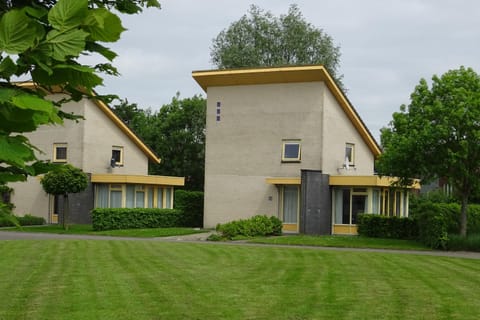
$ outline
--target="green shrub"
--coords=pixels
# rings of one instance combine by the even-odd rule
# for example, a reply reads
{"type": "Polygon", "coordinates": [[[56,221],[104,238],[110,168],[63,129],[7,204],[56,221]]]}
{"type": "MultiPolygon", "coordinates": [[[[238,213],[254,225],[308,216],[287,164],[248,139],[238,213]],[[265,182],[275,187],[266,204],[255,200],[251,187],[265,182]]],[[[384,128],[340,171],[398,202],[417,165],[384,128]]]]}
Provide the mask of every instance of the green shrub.
{"type": "Polygon", "coordinates": [[[91,211],[92,217],[92,224],[93,230],[97,231],[121,229],[150,228],[163,228],[180,226],[180,224],[182,217],[181,211],[174,209],[141,208],[140,208],[96,208],[91,211]]]}
{"type": "Polygon", "coordinates": [[[12,227],[16,226],[19,227],[20,225],[18,220],[17,217],[12,214],[3,212],[0,212],[0,227],[12,227]]]}
{"type": "Polygon", "coordinates": [[[449,235],[448,248],[449,250],[458,251],[475,251],[480,252],[480,234],[471,234],[466,237],[463,237],[459,235],[449,235]]]}
{"type": "Polygon", "coordinates": [[[394,216],[390,217],[376,214],[361,214],[358,218],[358,231],[359,235],[370,237],[402,239],[416,239],[418,236],[418,227],[416,221],[411,218],[402,218],[394,216]]]}
{"type": "Polygon", "coordinates": [[[174,207],[182,212],[182,218],[181,225],[185,227],[202,227],[203,225],[204,196],[203,192],[196,191],[176,190],[175,193],[175,203],[174,207]]]}
{"type": "Polygon", "coordinates": [[[250,237],[260,236],[281,235],[282,231],[282,222],[278,218],[273,216],[269,217],[264,215],[256,215],[249,219],[232,221],[224,224],[217,225],[217,231],[221,233],[221,236],[228,239],[232,239],[237,236],[241,236],[250,237]]]}
{"type": "Polygon", "coordinates": [[[20,225],[23,226],[40,225],[44,225],[46,222],[44,218],[43,217],[33,216],[29,214],[19,217],[17,217],[18,220],[20,225]]]}

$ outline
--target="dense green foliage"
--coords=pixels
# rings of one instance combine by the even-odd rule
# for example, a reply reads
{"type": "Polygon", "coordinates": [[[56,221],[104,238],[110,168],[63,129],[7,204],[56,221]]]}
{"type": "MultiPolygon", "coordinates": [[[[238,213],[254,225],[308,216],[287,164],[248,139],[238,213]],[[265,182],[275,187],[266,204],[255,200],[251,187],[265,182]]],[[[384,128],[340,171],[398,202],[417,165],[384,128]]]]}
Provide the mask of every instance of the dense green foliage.
{"type": "Polygon", "coordinates": [[[16,216],[9,213],[1,213],[0,211],[0,227],[28,226],[35,225],[42,225],[46,223],[44,218],[30,215],[20,216],[16,216]]]}
{"type": "Polygon", "coordinates": [[[180,190],[180,189],[175,191],[175,197],[174,208],[180,210],[182,213],[182,218],[181,225],[187,227],[203,227],[204,198],[204,193],[199,191],[194,191],[180,190]]]}
{"type": "MultiPolygon", "coordinates": [[[[450,249],[450,238],[458,235],[461,227],[461,205],[457,203],[441,203],[429,201],[427,197],[426,199],[417,199],[412,201],[410,211],[410,215],[417,221],[419,230],[419,240],[433,248],[450,249]]],[[[480,205],[468,205],[467,212],[469,223],[469,235],[480,234],[480,205]]]]}
{"type": "Polygon", "coordinates": [[[163,228],[176,227],[180,226],[182,215],[181,211],[173,209],[141,208],[96,208],[91,211],[92,219],[92,226],[95,231],[123,229],[148,228],[163,228]]]}
{"type": "Polygon", "coordinates": [[[400,254],[253,246],[207,245],[145,241],[44,240],[40,241],[0,241],[0,269],[5,276],[1,277],[0,295],[2,299],[0,319],[38,319],[61,320],[109,319],[138,320],[166,319],[171,320],[198,319],[260,320],[341,319],[360,319],[405,320],[432,319],[471,320],[478,319],[480,295],[480,264],[478,259],[465,259],[412,254],[400,254]]]}
{"type": "Polygon", "coordinates": [[[358,216],[358,231],[359,235],[367,237],[402,239],[416,239],[418,236],[418,227],[416,221],[411,218],[404,218],[393,216],[392,217],[375,214],[362,214],[358,216]]]}
{"type": "Polygon", "coordinates": [[[271,216],[270,217],[263,215],[257,215],[247,219],[242,219],[233,221],[223,224],[217,224],[216,230],[220,233],[222,237],[227,239],[231,239],[237,236],[253,237],[260,236],[273,236],[282,234],[282,222],[277,217],[271,216]]]}
{"type": "Polygon", "coordinates": [[[219,33],[213,41],[211,53],[212,61],[218,68],[225,69],[249,67],[320,64],[325,66],[334,79],[341,85],[341,77],[338,72],[340,57],[340,48],[334,45],[332,37],[306,21],[297,5],[291,5],[287,14],[276,17],[269,13],[252,4],[248,13],[219,33]]]}
{"type": "Polygon", "coordinates": [[[136,13],[141,11],[143,7],[159,7],[157,0],[51,0],[47,1],[29,0],[20,1],[0,1],[0,183],[19,181],[25,181],[27,177],[47,172],[51,168],[48,164],[38,160],[35,154],[36,149],[22,133],[35,131],[40,125],[62,124],[64,119],[79,119],[76,116],[62,112],[61,105],[70,99],[78,101],[83,97],[93,97],[93,89],[104,81],[98,74],[118,75],[117,69],[110,63],[117,55],[102,44],[116,42],[124,30],[119,17],[109,10],[113,8],[122,13],[136,13]],[[79,62],[80,55],[97,55],[105,60],[95,65],[87,65],[79,62]],[[45,98],[46,92],[53,91],[68,92],[70,98],[57,101],[45,98]],[[12,83],[11,80],[20,78],[32,79],[35,85],[27,87],[12,83]]]}
{"type": "Polygon", "coordinates": [[[170,103],[162,106],[159,111],[153,112],[149,109],[145,110],[141,109],[135,104],[131,104],[125,101],[113,108],[114,112],[138,134],[162,159],[161,164],[150,164],[149,174],[179,176],[186,177],[185,188],[189,190],[203,191],[204,175],[205,143],[205,124],[206,100],[199,96],[183,99],[177,94],[170,103]]]}
{"type": "Polygon", "coordinates": [[[478,165],[480,161],[480,121],[480,77],[473,69],[462,68],[449,71],[440,77],[433,76],[431,88],[423,78],[413,91],[409,106],[402,105],[399,112],[393,113],[393,119],[388,128],[382,129],[381,139],[384,150],[376,164],[379,174],[397,176],[401,177],[404,183],[409,183],[411,178],[421,178],[425,184],[433,179],[445,177],[454,190],[455,194],[461,203],[460,235],[467,235],[467,206],[470,196],[476,193],[480,186],[480,178],[478,165]]]}
{"type": "Polygon", "coordinates": [[[40,181],[42,186],[46,193],[53,195],[64,195],[72,193],[78,193],[83,191],[87,188],[88,184],[88,176],[80,169],[68,164],[56,166],[53,169],[53,170],[44,175],[40,181]]]}

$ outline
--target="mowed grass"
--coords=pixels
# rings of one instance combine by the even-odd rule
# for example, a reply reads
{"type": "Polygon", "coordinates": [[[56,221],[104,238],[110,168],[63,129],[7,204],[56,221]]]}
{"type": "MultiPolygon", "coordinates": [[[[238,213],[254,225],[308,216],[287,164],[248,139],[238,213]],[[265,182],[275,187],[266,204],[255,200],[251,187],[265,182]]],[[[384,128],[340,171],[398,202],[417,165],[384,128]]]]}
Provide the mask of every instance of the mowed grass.
{"type": "Polygon", "coordinates": [[[80,224],[70,225],[68,230],[64,230],[61,225],[51,224],[53,225],[32,226],[17,228],[7,228],[1,230],[10,231],[28,232],[37,233],[71,234],[82,234],[89,235],[110,236],[139,237],[151,238],[154,237],[164,237],[199,233],[206,232],[205,230],[201,230],[190,228],[156,228],[134,229],[99,231],[94,231],[91,225],[78,225],[80,224]]]}
{"type": "Polygon", "coordinates": [[[221,319],[477,319],[480,312],[480,260],[401,254],[327,251],[297,248],[262,247],[219,244],[195,244],[142,241],[45,240],[39,241],[0,241],[0,295],[2,299],[0,306],[0,319],[221,319]]]}
{"type": "Polygon", "coordinates": [[[411,240],[390,239],[372,238],[357,236],[320,236],[298,235],[284,235],[286,236],[253,239],[249,242],[267,244],[292,245],[317,246],[350,248],[368,248],[383,249],[406,250],[431,250],[431,249],[419,242],[411,240]]]}

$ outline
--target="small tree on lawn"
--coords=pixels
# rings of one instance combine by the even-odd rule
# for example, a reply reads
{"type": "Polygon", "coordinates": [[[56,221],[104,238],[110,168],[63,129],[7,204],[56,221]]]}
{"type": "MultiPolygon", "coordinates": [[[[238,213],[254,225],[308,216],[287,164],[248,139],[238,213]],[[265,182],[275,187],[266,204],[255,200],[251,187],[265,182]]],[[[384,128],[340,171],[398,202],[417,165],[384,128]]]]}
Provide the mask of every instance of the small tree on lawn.
{"type": "Polygon", "coordinates": [[[63,224],[64,229],[68,231],[68,217],[69,211],[68,194],[73,193],[78,193],[84,191],[88,185],[88,176],[80,169],[68,164],[57,167],[55,170],[49,172],[42,178],[41,182],[42,186],[46,193],[53,195],[63,195],[64,200],[63,203],[64,207],[62,212],[63,224]]]}

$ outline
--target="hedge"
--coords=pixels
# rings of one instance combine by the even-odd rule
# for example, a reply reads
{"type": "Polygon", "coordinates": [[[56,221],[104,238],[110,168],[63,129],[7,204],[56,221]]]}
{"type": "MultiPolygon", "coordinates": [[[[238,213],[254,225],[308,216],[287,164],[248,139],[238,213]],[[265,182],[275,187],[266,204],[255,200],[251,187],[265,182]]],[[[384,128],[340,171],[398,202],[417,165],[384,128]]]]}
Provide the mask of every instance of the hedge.
{"type": "Polygon", "coordinates": [[[416,239],[419,232],[417,222],[411,218],[404,218],[392,216],[393,217],[376,214],[362,214],[358,216],[358,231],[359,235],[370,237],[402,239],[416,239]]]}
{"type": "Polygon", "coordinates": [[[164,228],[181,226],[182,214],[181,210],[171,209],[145,208],[96,208],[91,211],[92,219],[92,224],[93,230],[98,231],[120,229],[153,228],[164,228]]]}
{"type": "Polygon", "coordinates": [[[203,227],[203,221],[204,199],[204,193],[199,191],[175,190],[175,197],[174,208],[182,211],[181,225],[187,227],[203,227]]]}
{"type": "Polygon", "coordinates": [[[36,225],[42,225],[46,223],[44,218],[30,215],[26,215],[22,217],[11,214],[0,213],[0,227],[8,227],[36,225]]]}
{"type": "Polygon", "coordinates": [[[282,235],[282,222],[276,217],[272,216],[268,217],[264,215],[256,215],[249,219],[232,221],[224,224],[219,224],[216,229],[224,238],[231,239],[237,236],[243,236],[250,237],[261,236],[282,235]]]}

